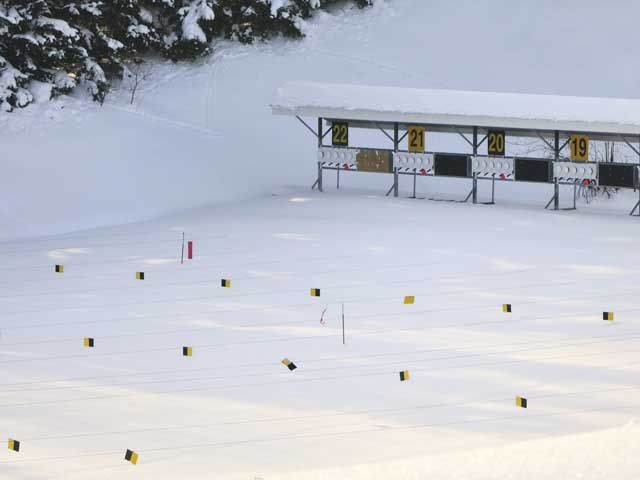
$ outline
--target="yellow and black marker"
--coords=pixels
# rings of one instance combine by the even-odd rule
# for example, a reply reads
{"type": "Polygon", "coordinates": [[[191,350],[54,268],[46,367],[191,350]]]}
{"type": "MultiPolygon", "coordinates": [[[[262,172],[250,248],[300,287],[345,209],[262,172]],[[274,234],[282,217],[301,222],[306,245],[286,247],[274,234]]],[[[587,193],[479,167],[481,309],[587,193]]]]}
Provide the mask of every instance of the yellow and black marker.
{"type": "Polygon", "coordinates": [[[408,381],[409,379],[409,370],[399,371],[400,380],[401,382],[404,381],[408,381]]]}
{"type": "Polygon", "coordinates": [[[144,272],[136,272],[136,279],[139,280],[143,280],[145,279],[145,275],[144,272]]]}
{"type": "Polygon", "coordinates": [[[404,299],[404,304],[414,304],[415,302],[415,296],[405,296],[404,299]]]}
{"type": "Polygon", "coordinates": [[[83,342],[84,347],[91,348],[95,347],[94,346],[94,338],[88,337],[84,337],[83,342]]]}
{"type": "Polygon", "coordinates": [[[183,346],[182,350],[183,354],[183,356],[186,356],[191,357],[192,355],[192,347],[188,346],[183,346]]]}
{"type": "Polygon", "coordinates": [[[515,399],[515,403],[517,407],[526,408],[527,408],[527,399],[519,396],[516,396],[515,399]]]}
{"type": "Polygon", "coordinates": [[[64,266],[62,265],[55,265],[55,272],[58,273],[64,273],[64,266]]]}
{"type": "Polygon", "coordinates": [[[318,288],[311,288],[310,291],[310,295],[313,297],[319,297],[320,295],[320,289],[318,288]]]}
{"type": "Polygon", "coordinates": [[[20,442],[16,440],[9,438],[8,441],[8,449],[17,452],[19,452],[20,448],[20,442]]]}
{"type": "Polygon", "coordinates": [[[603,312],[603,320],[608,321],[613,321],[614,319],[614,313],[612,312],[603,312]]]}
{"type": "Polygon", "coordinates": [[[284,365],[291,371],[295,370],[297,367],[294,363],[287,358],[285,358],[280,362],[284,365]]]}
{"type": "Polygon", "coordinates": [[[138,454],[135,452],[131,450],[127,449],[125,455],[125,460],[128,461],[133,464],[137,464],[138,458],[138,454]]]}
{"type": "Polygon", "coordinates": [[[226,288],[231,288],[231,280],[229,279],[221,279],[221,287],[226,288]]]}
{"type": "Polygon", "coordinates": [[[512,305],[510,304],[503,304],[502,309],[503,312],[506,313],[511,313],[512,311],[512,305]]]}

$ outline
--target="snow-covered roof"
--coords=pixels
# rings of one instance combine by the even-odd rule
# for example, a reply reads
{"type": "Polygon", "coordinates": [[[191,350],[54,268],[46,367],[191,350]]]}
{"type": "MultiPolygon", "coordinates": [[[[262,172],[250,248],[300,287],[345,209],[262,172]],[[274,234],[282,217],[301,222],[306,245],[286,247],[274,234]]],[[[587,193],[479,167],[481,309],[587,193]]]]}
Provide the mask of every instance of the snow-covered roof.
{"type": "Polygon", "coordinates": [[[604,134],[640,135],[640,99],[630,99],[586,97],[423,89],[306,82],[288,82],[278,89],[277,98],[272,107],[273,114],[319,117],[334,120],[388,123],[392,122],[458,126],[462,127],[501,128],[508,130],[526,130],[574,132],[604,134]]]}

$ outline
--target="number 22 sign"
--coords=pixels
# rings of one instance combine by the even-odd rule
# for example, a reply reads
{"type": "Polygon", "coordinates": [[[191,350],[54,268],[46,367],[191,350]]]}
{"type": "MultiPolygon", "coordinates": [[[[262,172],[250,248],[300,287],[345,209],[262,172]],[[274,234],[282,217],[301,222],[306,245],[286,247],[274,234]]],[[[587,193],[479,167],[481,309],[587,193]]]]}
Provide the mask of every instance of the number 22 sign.
{"type": "Polygon", "coordinates": [[[348,123],[344,122],[332,122],[332,146],[348,146],[348,123]]]}

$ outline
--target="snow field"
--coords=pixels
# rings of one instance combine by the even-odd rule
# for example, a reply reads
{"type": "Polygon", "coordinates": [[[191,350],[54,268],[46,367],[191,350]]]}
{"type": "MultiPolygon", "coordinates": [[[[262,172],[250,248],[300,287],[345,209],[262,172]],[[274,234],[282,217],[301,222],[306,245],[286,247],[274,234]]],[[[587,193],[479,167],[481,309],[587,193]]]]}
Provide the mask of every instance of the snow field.
{"type": "Polygon", "coordinates": [[[0,451],[0,478],[264,478],[422,478],[422,474],[450,478],[557,478],[580,473],[587,478],[632,478],[638,463],[625,451],[637,440],[638,384],[632,380],[637,369],[638,311],[634,283],[640,273],[634,248],[636,221],[606,203],[573,212],[549,212],[532,205],[477,206],[380,197],[346,187],[337,194],[284,189],[278,195],[144,223],[5,244],[3,252],[0,358],[4,373],[0,395],[1,435],[22,441],[20,452],[0,451]],[[179,265],[181,231],[194,243],[195,259],[179,265]],[[126,448],[140,453],[136,467],[123,460],[126,448]],[[574,443],[603,457],[571,454],[574,443]],[[340,311],[344,303],[346,344],[342,345],[340,311]],[[528,409],[515,408],[515,395],[529,399],[528,409]],[[621,449],[607,454],[603,439],[609,439],[621,449]],[[279,362],[286,357],[299,367],[291,372],[279,362]],[[615,312],[615,322],[602,321],[602,311],[615,312]],[[83,348],[83,337],[95,338],[95,348],[83,348]],[[400,382],[399,371],[410,370],[410,381],[400,382]],[[182,357],[182,346],[192,346],[193,357],[182,357]],[[231,289],[220,287],[221,278],[232,279],[231,289]],[[502,303],[512,303],[513,313],[502,313],[502,303]],[[415,295],[413,306],[402,303],[405,295],[415,295]],[[64,264],[64,274],[54,273],[53,264],[64,264]],[[310,288],[321,288],[321,297],[310,297],[310,288]],[[145,281],[134,279],[137,271],[145,271],[145,281]]]}

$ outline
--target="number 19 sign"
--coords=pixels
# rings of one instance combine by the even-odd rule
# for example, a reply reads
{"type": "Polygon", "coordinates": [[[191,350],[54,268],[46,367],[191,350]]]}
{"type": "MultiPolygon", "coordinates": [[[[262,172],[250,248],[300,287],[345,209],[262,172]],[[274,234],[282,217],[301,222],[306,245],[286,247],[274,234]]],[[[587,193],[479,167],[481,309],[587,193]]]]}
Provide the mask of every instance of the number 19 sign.
{"type": "Polygon", "coordinates": [[[570,137],[570,157],[572,161],[588,161],[589,157],[589,135],[573,134],[570,137]]]}

